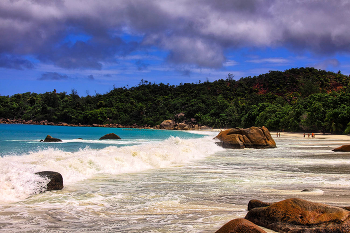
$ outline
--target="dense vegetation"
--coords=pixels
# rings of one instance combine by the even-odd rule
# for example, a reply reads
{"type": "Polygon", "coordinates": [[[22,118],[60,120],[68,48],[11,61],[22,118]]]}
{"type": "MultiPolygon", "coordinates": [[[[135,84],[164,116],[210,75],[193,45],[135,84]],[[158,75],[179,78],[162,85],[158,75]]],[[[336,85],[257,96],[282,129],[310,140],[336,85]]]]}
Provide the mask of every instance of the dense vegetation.
{"type": "Polygon", "coordinates": [[[75,124],[98,124],[115,123],[125,125],[133,124],[154,126],[167,119],[173,119],[177,121],[217,127],[241,127],[260,126],[264,125],[271,130],[300,131],[315,131],[337,133],[350,133],[350,78],[340,73],[328,72],[311,68],[299,68],[283,71],[273,71],[258,76],[242,78],[236,82],[230,73],[226,79],[221,79],[213,82],[185,83],[177,86],[161,84],[153,84],[143,80],[138,86],[130,88],[115,88],[107,94],[81,97],[73,89],[70,94],[64,93],[48,92],[43,94],[27,93],[10,96],[0,96],[0,118],[12,118],[37,121],[46,120],[54,122],[63,122],[75,124]]]}

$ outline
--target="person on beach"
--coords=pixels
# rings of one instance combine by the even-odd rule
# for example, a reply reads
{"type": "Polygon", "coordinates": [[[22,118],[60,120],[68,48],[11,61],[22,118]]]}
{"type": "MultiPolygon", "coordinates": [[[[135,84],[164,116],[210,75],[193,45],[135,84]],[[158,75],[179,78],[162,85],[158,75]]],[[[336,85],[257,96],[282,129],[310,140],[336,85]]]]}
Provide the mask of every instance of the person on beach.
{"type": "Polygon", "coordinates": [[[313,132],[312,134],[312,138],[316,137],[315,136],[313,132]]]}
{"type": "Polygon", "coordinates": [[[305,137],[305,132],[304,134],[304,139],[305,137]]]}

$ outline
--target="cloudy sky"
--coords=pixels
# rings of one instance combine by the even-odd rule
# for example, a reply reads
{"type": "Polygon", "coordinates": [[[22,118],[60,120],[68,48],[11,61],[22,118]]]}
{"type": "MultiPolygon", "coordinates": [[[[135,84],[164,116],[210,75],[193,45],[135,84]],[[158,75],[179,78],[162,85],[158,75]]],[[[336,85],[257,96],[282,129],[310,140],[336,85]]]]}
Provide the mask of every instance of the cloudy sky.
{"type": "Polygon", "coordinates": [[[223,79],[230,73],[237,79],[248,76],[253,76],[273,70],[284,70],[297,67],[311,67],[350,74],[350,1],[345,0],[175,0],[12,0],[0,0],[0,95],[12,95],[16,93],[32,92],[41,93],[55,90],[70,93],[72,89],[77,90],[79,95],[103,94],[116,87],[131,87],[139,84],[142,79],[154,83],[177,84],[190,82],[195,84],[200,81],[223,79]]]}

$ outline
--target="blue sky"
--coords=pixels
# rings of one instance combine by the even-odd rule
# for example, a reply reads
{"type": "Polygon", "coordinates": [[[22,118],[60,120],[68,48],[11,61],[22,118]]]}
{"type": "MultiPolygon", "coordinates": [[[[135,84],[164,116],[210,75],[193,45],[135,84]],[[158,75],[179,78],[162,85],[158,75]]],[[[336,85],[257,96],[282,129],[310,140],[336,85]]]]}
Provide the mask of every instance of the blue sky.
{"type": "Polygon", "coordinates": [[[343,0],[284,0],[180,0],[176,1],[160,0],[84,0],[2,0],[0,4],[0,95],[12,95],[17,93],[32,92],[41,93],[53,91],[70,93],[73,88],[82,96],[106,93],[115,87],[131,87],[139,84],[142,79],[154,83],[167,83],[177,85],[181,83],[196,83],[200,81],[223,79],[230,73],[237,79],[266,73],[271,70],[283,70],[299,67],[309,67],[350,74],[350,16],[350,2],[343,0]]]}

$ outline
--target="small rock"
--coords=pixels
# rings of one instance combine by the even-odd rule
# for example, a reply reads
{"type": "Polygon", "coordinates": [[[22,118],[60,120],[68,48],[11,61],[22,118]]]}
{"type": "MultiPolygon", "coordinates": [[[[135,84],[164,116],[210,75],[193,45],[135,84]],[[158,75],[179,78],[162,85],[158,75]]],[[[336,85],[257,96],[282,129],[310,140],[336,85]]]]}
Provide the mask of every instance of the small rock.
{"type": "Polygon", "coordinates": [[[53,138],[52,136],[48,135],[47,136],[44,141],[45,142],[62,142],[62,140],[57,138],[53,138]]]}
{"type": "Polygon", "coordinates": [[[117,139],[121,139],[119,136],[113,133],[108,133],[110,134],[107,134],[101,137],[99,140],[104,140],[111,139],[116,140],[117,139]]]}

